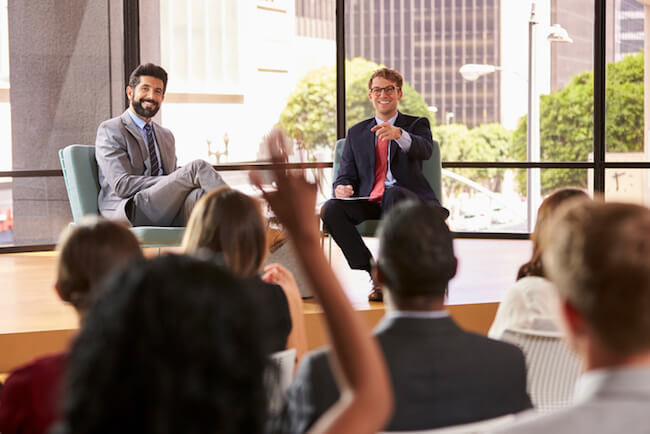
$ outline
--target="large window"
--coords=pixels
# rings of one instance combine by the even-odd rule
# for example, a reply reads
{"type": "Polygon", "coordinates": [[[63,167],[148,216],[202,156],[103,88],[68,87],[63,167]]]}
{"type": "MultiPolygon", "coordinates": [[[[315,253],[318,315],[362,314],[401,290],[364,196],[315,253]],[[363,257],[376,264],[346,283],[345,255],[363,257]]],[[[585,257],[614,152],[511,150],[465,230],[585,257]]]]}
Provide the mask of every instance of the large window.
{"type": "MultiPolygon", "coordinates": [[[[93,144],[97,124],[124,110],[124,64],[130,59],[126,44],[147,46],[136,60],[159,62],[169,70],[169,87],[159,120],[176,134],[179,164],[199,157],[215,164],[237,164],[267,159],[260,145],[265,135],[276,123],[285,128],[293,140],[292,160],[331,162],[333,147],[349,126],[373,114],[367,95],[367,77],[380,64],[400,70],[407,83],[401,111],[430,118],[434,138],[440,143],[442,155],[443,204],[451,210],[450,226],[465,237],[498,232],[510,237],[525,237],[535,223],[535,210],[545,195],[556,189],[570,186],[603,193],[607,199],[650,204],[649,156],[644,81],[645,8],[636,0],[536,0],[533,40],[529,39],[532,0],[140,0],[140,34],[125,31],[123,9],[134,2],[95,2],[62,13],[53,2],[0,0],[0,227],[0,246],[52,245],[71,217],[57,157],[58,150],[71,143],[93,144]],[[337,92],[337,78],[345,77],[345,92],[337,92]],[[337,57],[343,39],[345,60],[337,57]],[[336,108],[344,100],[345,118],[336,108]],[[337,22],[336,10],[345,12],[337,22]]],[[[229,183],[250,192],[245,171],[223,171],[229,183]]],[[[331,194],[330,170],[324,170],[321,201],[331,194]]]]}
{"type": "MultiPolygon", "coordinates": [[[[346,56],[351,64],[345,80],[365,87],[365,82],[356,78],[381,64],[399,70],[407,82],[400,108],[404,113],[430,117],[433,136],[440,144],[444,167],[442,201],[451,212],[450,225],[455,231],[528,232],[534,222],[536,208],[544,194],[558,188],[572,186],[588,189],[587,172],[584,168],[530,168],[516,163],[587,161],[593,141],[593,118],[588,114],[593,102],[593,86],[580,89],[580,94],[574,97],[574,77],[590,76],[593,83],[593,0],[566,2],[538,0],[533,16],[530,1],[513,0],[468,2],[435,0],[430,2],[364,1],[346,0],[346,56]],[[577,105],[585,110],[575,115],[571,112],[577,105]],[[528,106],[528,91],[533,95],[533,106],[528,106]],[[530,133],[527,128],[529,115],[532,120],[530,133]],[[493,163],[511,163],[508,168],[493,163]],[[529,35],[532,20],[533,32],[529,35]]],[[[353,107],[361,92],[347,88],[348,125],[360,121],[353,107]]]]}
{"type": "MultiPolygon", "coordinates": [[[[263,0],[240,2],[229,0],[214,1],[160,0],[161,18],[160,28],[162,64],[170,74],[169,87],[163,110],[163,123],[175,133],[177,141],[177,153],[181,164],[196,158],[202,158],[216,164],[258,161],[268,158],[260,145],[265,134],[279,123],[293,138],[292,160],[331,161],[331,148],[336,138],[335,41],[335,1],[275,1],[263,0]]],[[[228,172],[224,174],[228,183],[247,191],[248,179],[243,172],[228,172]]],[[[323,188],[323,199],[330,193],[323,188]]]]}

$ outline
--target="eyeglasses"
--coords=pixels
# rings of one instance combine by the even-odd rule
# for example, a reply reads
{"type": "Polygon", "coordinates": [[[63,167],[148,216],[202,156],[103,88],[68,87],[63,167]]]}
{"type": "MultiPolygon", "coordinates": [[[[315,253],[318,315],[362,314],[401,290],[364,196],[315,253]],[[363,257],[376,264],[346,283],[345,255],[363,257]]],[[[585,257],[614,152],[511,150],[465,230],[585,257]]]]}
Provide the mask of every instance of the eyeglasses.
{"type": "Polygon", "coordinates": [[[382,92],[383,92],[388,96],[392,95],[395,91],[396,89],[400,90],[394,86],[389,86],[384,88],[378,87],[372,88],[371,91],[373,95],[377,97],[381,96],[382,92]]]}

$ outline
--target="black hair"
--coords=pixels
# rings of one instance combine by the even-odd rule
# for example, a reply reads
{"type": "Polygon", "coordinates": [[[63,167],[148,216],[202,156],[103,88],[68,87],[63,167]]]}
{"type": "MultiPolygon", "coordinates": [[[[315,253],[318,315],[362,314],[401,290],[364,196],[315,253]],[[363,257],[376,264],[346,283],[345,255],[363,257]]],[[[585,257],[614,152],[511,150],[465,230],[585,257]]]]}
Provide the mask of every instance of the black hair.
{"type": "Polygon", "coordinates": [[[133,263],[104,286],[89,311],[79,336],[74,343],[68,361],[61,422],[56,432],[75,434],[128,432],[137,433],[263,433],[267,405],[264,378],[266,360],[260,340],[257,305],[251,303],[250,289],[224,269],[211,262],[185,256],[169,255],[150,260],[133,263]]]}
{"type": "Polygon", "coordinates": [[[138,66],[131,74],[129,80],[129,87],[135,90],[140,81],[140,76],[151,76],[162,80],[163,84],[163,95],[166,91],[166,88],[168,79],[168,75],[166,71],[161,66],[150,63],[146,63],[138,66]]]}
{"type": "Polygon", "coordinates": [[[402,299],[415,296],[444,297],[448,282],[456,273],[457,260],[454,254],[451,232],[444,221],[444,216],[440,207],[423,201],[409,200],[396,204],[383,218],[379,229],[380,247],[377,263],[391,294],[402,299]]]}

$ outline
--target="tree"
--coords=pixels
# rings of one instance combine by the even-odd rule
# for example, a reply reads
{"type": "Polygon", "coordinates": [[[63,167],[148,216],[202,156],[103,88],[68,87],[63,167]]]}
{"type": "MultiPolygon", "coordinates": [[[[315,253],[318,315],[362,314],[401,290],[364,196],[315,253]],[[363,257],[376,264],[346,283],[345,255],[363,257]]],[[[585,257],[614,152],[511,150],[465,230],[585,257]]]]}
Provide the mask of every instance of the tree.
{"type": "MultiPolygon", "coordinates": [[[[511,148],[512,132],[506,129],[501,125],[496,123],[479,125],[471,130],[461,124],[455,124],[433,127],[432,132],[433,136],[440,144],[443,161],[504,161],[508,159],[511,148]]],[[[503,179],[504,171],[497,169],[483,168],[481,169],[455,169],[454,172],[471,180],[479,183],[496,192],[500,191],[501,183],[503,179]]],[[[445,190],[448,195],[452,193],[467,190],[467,186],[443,177],[445,190]]]]}
{"type": "MultiPolygon", "coordinates": [[[[280,116],[279,125],[283,128],[308,151],[323,146],[333,148],[336,138],[336,67],[324,67],[309,72],[299,81],[289,98],[286,106],[280,116]]],[[[350,61],[346,59],[346,122],[349,127],[360,121],[374,116],[374,109],[368,97],[368,80],[373,71],[383,66],[361,58],[356,58],[350,61]]],[[[405,82],[402,89],[403,97],[399,105],[400,110],[411,115],[427,117],[433,126],[434,119],[421,95],[405,82]]]]}
{"type": "MultiPolygon", "coordinates": [[[[590,154],[593,150],[593,72],[589,71],[574,76],[564,88],[541,97],[540,108],[540,143],[541,161],[588,161],[590,154]]],[[[607,64],[606,73],[606,146],[608,152],[628,152],[641,151],[643,147],[643,96],[644,92],[643,79],[643,53],[627,56],[619,62],[607,64]]],[[[542,192],[544,194],[561,187],[574,186],[587,188],[587,170],[548,169],[541,172],[542,192]]],[[[526,161],[526,139],[527,117],[523,116],[520,120],[513,137],[513,155],[516,161],[526,161]]],[[[517,176],[522,194],[526,187],[525,174],[522,170],[517,176]]]]}

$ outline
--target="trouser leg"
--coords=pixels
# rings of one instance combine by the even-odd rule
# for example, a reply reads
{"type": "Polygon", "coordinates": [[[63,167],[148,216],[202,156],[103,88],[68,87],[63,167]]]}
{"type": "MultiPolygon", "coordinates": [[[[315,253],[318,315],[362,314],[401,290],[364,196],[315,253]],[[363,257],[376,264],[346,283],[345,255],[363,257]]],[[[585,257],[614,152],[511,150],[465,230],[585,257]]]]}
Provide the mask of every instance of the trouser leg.
{"type": "Polygon", "coordinates": [[[379,204],[362,200],[360,201],[347,201],[332,199],[324,204],[321,210],[321,218],[327,231],[329,232],[342,251],[348,263],[352,269],[358,269],[370,271],[370,260],[372,256],[355,226],[365,220],[380,218],[381,213],[381,209],[379,204]]]}
{"type": "Polygon", "coordinates": [[[226,184],[221,177],[208,163],[202,160],[196,160],[161,178],[155,185],[139,192],[132,198],[131,203],[127,205],[127,214],[133,226],[151,225],[160,226],[183,225],[197,200],[206,192],[226,184]]]}
{"type": "Polygon", "coordinates": [[[416,200],[420,200],[416,194],[409,190],[405,188],[399,186],[393,185],[385,189],[382,199],[382,214],[387,212],[395,205],[404,200],[411,199],[416,200]]]}

